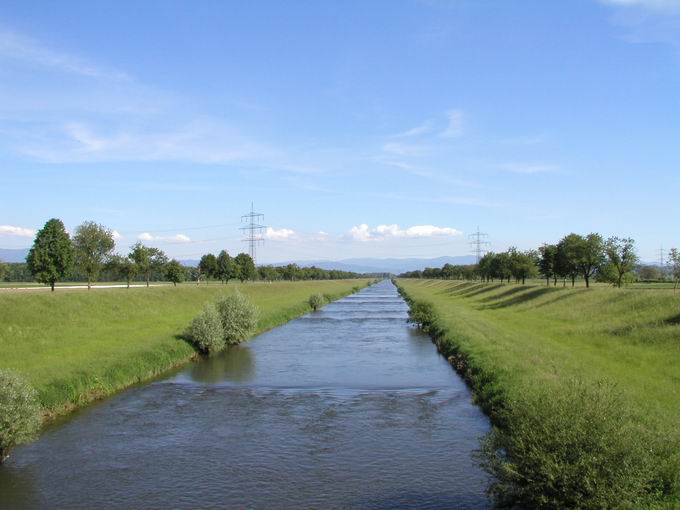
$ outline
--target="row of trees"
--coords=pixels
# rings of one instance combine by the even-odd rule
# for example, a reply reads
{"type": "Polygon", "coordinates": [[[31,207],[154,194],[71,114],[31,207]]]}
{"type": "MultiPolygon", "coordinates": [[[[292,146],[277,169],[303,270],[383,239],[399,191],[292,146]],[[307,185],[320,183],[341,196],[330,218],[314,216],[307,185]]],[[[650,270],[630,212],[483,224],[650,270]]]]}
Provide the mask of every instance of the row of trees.
{"type": "Polygon", "coordinates": [[[151,279],[163,279],[176,284],[186,280],[203,281],[218,280],[226,284],[233,278],[242,282],[257,279],[268,281],[285,280],[332,279],[355,278],[358,274],[344,271],[326,270],[314,267],[302,268],[293,263],[282,267],[266,266],[256,267],[249,254],[241,253],[232,258],[225,249],[216,256],[212,254],[204,254],[196,268],[184,266],[175,259],[170,260],[161,249],[146,246],[140,242],[133,245],[128,255],[114,254],[115,243],[112,230],[93,222],[85,222],[76,228],[72,237],[67,232],[62,221],[58,219],[50,219],[37,234],[25,264],[14,264],[10,266],[0,263],[0,281],[9,273],[20,281],[25,280],[29,273],[38,282],[50,285],[53,291],[57,281],[68,279],[87,280],[88,289],[103,273],[107,280],[125,280],[129,288],[132,280],[141,278],[148,286],[151,279]]]}
{"type": "MultiPolygon", "coordinates": [[[[428,268],[424,270],[404,273],[403,277],[459,279],[473,280],[480,279],[488,282],[496,280],[522,282],[540,275],[546,280],[547,285],[557,285],[558,280],[565,282],[570,279],[573,287],[577,278],[582,278],[588,288],[593,279],[620,287],[634,279],[634,271],[638,268],[639,260],[635,250],[635,241],[630,238],[611,237],[605,240],[601,235],[594,233],[583,236],[571,233],[555,244],[546,244],[537,250],[521,251],[513,248],[501,253],[489,252],[482,257],[477,265],[453,265],[447,264],[442,268],[428,268]]],[[[680,280],[680,250],[671,249],[668,257],[670,273],[677,285],[680,280]]]]}

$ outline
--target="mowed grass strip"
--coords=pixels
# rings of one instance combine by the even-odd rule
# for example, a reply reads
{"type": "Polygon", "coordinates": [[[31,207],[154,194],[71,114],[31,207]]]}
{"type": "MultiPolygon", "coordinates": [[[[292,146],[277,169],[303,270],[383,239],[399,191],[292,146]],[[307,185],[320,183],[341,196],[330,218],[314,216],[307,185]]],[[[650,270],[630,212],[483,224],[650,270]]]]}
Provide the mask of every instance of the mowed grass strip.
{"type": "Polygon", "coordinates": [[[308,299],[311,294],[320,292],[336,298],[349,294],[355,286],[365,286],[369,280],[336,280],[331,281],[279,282],[273,283],[189,285],[174,287],[161,287],[83,291],[0,293],[0,367],[13,369],[28,377],[39,393],[42,405],[49,414],[58,414],[157,375],[192,358],[197,351],[181,337],[192,319],[208,301],[214,300],[221,294],[237,289],[250,298],[259,308],[258,332],[274,327],[309,311],[308,299]]]}
{"type": "Polygon", "coordinates": [[[603,379],[616,384],[632,407],[636,420],[680,450],[680,303],[680,294],[668,289],[655,290],[600,288],[588,289],[453,281],[400,279],[398,283],[413,300],[431,302],[449,333],[447,339],[486,373],[494,376],[496,382],[511,399],[549,384],[557,388],[566,381],[575,378],[596,382],[603,379]]]}

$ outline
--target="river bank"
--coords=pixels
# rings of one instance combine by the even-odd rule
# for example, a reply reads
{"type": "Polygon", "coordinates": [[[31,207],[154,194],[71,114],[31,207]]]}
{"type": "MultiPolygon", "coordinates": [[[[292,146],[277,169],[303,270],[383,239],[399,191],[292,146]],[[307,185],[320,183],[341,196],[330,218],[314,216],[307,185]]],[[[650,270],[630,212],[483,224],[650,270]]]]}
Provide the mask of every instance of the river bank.
{"type": "Polygon", "coordinates": [[[282,324],[309,311],[307,300],[311,294],[319,292],[337,299],[369,284],[369,280],[315,281],[192,286],[120,289],[111,289],[99,292],[37,293],[0,293],[0,368],[13,369],[27,377],[38,392],[46,420],[69,412],[93,401],[159,375],[190,360],[198,354],[182,336],[192,319],[206,302],[225,292],[232,292],[237,289],[250,298],[260,311],[257,334],[282,324]]]}
{"type": "Polygon", "coordinates": [[[633,424],[655,441],[648,447],[658,451],[654,466],[661,490],[667,494],[660,507],[674,508],[677,504],[680,462],[680,441],[677,424],[680,419],[680,384],[680,355],[678,309],[679,299],[670,291],[661,290],[579,289],[573,290],[539,286],[504,285],[453,281],[400,279],[397,283],[412,303],[431,303],[432,315],[427,324],[440,350],[474,389],[477,401],[500,428],[503,412],[519,400],[540,392],[553,391],[559,396],[575,378],[593,386],[604,380],[623,394],[633,424]]]}

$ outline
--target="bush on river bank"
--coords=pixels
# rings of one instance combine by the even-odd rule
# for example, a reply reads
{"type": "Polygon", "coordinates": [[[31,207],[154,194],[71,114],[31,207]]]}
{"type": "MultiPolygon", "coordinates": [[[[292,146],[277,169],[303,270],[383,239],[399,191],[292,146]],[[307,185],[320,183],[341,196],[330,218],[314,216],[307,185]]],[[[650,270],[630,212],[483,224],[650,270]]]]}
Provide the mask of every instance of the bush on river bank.
{"type": "Polygon", "coordinates": [[[252,335],[257,327],[258,313],[257,307],[246,297],[237,290],[233,293],[222,297],[216,302],[216,307],[221,319],[226,344],[237,344],[243,341],[252,335]]]}
{"type": "Polygon", "coordinates": [[[22,377],[10,370],[0,369],[0,463],[9,456],[10,450],[17,445],[27,442],[33,439],[39,428],[41,423],[40,407],[37,394],[34,388],[22,377]]]}
{"type": "Polygon", "coordinates": [[[310,296],[308,300],[309,306],[315,311],[322,307],[326,304],[326,299],[324,295],[320,293],[315,293],[310,296]]]}
{"type": "Polygon", "coordinates": [[[210,354],[222,350],[225,345],[225,334],[221,317],[216,308],[212,303],[208,303],[204,308],[193,320],[189,329],[189,336],[199,350],[206,354],[210,354]]]}
{"type": "Polygon", "coordinates": [[[605,382],[589,385],[580,380],[573,380],[560,386],[559,390],[543,388],[537,391],[527,392],[519,399],[508,403],[501,421],[504,426],[495,428],[485,439],[481,452],[483,466],[494,478],[489,491],[499,508],[581,508],[586,509],[639,508],[645,498],[661,489],[654,473],[655,456],[649,440],[639,427],[633,425],[629,408],[623,396],[615,386],[605,382]]]}

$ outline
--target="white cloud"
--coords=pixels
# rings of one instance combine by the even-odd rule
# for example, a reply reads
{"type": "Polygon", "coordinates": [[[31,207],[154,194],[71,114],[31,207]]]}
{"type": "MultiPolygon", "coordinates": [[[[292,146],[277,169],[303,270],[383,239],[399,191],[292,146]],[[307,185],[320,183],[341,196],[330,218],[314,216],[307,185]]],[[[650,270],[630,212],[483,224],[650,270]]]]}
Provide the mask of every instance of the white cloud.
{"type": "Polygon", "coordinates": [[[119,71],[103,68],[77,56],[51,49],[30,38],[5,30],[0,30],[0,59],[21,61],[31,64],[57,69],[61,71],[91,78],[119,81],[129,80],[129,76],[119,71]]]}
{"type": "Polygon", "coordinates": [[[138,239],[143,241],[154,242],[182,243],[187,243],[192,241],[188,236],[182,234],[178,234],[169,236],[155,236],[147,232],[145,232],[138,235],[138,239]]]}
{"type": "Polygon", "coordinates": [[[430,132],[433,128],[433,122],[429,120],[420,125],[405,131],[392,135],[393,138],[405,138],[412,137],[424,134],[430,132]]]}
{"type": "Polygon", "coordinates": [[[271,227],[267,227],[265,233],[265,237],[268,239],[277,241],[290,239],[296,235],[295,231],[287,228],[275,229],[271,227]]]}
{"type": "Polygon", "coordinates": [[[383,225],[379,225],[373,229],[366,224],[360,224],[351,228],[348,235],[351,239],[359,241],[367,241],[380,240],[392,238],[417,238],[441,236],[457,236],[463,234],[459,230],[449,227],[440,227],[432,225],[418,225],[402,229],[397,224],[383,225]]]}
{"type": "Polygon", "coordinates": [[[447,111],[448,125],[445,130],[440,133],[440,136],[444,138],[456,138],[462,136],[463,132],[464,114],[462,111],[455,109],[447,111]]]}
{"type": "Polygon", "coordinates": [[[122,239],[123,237],[118,231],[114,229],[112,232],[112,236],[114,240],[114,241],[118,241],[122,239]]]}
{"type": "Polygon", "coordinates": [[[27,228],[8,225],[0,225],[0,235],[12,236],[25,237],[34,237],[37,232],[33,229],[27,228]]]}

